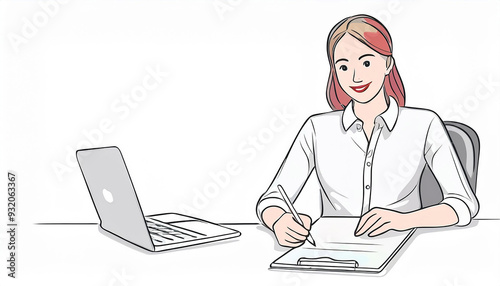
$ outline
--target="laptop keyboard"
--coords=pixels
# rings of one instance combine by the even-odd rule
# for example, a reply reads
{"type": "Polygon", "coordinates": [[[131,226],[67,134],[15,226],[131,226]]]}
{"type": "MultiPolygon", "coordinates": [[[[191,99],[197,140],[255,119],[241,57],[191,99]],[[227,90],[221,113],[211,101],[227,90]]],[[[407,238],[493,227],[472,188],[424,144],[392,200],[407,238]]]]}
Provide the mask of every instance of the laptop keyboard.
{"type": "Polygon", "coordinates": [[[188,240],[192,240],[206,235],[201,233],[179,227],[171,225],[150,219],[146,219],[147,226],[149,230],[150,235],[155,245],[159,245],[166,244],[188,240]]]}

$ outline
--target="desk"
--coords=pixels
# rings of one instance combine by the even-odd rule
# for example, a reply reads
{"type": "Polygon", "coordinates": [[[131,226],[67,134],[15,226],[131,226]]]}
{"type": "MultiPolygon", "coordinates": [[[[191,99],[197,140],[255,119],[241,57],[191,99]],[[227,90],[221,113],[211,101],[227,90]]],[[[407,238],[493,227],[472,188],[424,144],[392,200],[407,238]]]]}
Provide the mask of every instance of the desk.
{"type": "Polygon", "coordinates": [[[389,266],[386,274],[382,276],[357,276],[342,274],[331,274],[277,271],[268,269],[270,263],[287,249],[276,246],[270,232],[258,225],[230,225],[242,233],[240,237],[232,240],[178,250],[149,254],[117,242],[102,234],[96,225],[19,225],[18,280],[9,279],[7,285],[195,285],[382,285],[432,285],[451,286],[498,285],[500,264],[500,220],[474,220],[469,227],[453,227],[441,229],[418,229],[407,246],[389,266]]]}

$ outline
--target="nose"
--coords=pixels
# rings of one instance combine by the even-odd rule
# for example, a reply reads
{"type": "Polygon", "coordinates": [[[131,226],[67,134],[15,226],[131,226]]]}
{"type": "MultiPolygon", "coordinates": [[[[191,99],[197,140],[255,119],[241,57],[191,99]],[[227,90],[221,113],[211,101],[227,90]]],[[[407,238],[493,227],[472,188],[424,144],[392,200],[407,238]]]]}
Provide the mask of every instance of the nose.
{"type": "Polygon", "coordinates": [[[354,83],[358,83],[362,82],[362,79],[356,76],[356,71],[354,68],[353,75],[353,79],[352,79],[354,83]]]}

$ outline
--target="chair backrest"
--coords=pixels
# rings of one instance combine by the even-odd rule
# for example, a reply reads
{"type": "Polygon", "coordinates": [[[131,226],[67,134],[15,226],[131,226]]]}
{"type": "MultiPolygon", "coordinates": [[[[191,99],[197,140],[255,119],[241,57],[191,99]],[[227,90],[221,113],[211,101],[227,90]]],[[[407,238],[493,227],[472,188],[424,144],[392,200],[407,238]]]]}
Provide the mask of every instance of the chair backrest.
{"type": "MultiPolygon", "coordinates": [[[[473,192],[476,193],[477,174],[479,155],[479,138],[476,132],[468,126],[462,123],[451,121],[444,121],[444,123],[456,152],[460,160],[462,166],[469,180],[469,183],[473,192]]],[[[442,201],[443,198],[440,186],[436,179],[430,170],[428,166],[426,166],[420,180],[420,196],[422,207],[434,205],[442,201]]]]}

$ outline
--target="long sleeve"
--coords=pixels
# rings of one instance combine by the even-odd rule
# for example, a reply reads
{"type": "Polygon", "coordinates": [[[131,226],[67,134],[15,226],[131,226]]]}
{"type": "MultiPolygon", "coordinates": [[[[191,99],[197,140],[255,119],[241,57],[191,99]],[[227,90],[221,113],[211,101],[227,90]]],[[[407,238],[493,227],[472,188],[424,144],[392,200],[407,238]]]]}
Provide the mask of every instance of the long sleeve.
{"type": "Polygon", "coordinates": [[[308,178],[314,168],[314,144],[315,140],[314,127],[310,118],[304,123],[292,145],[277,174],[267,191],[262,195],[258,201],[256,210],[258,218],[262,223],[262,212],[267,208],[271,206],[276,206],[288,211],[286,204],[278,192],[277,185],[282,185],[285,191],[292,202],[297,198],[308,178]]]}
{"type": "Polygon", "coordinates": [[[477,213],[479,209],[479,204],[477,199],[470,186],[469,182],[443,123],[439,117],[435,115],[430,124],[426,138],[424,151],[425,159],[440,185],[443,193],[443,203],[452,207],[458,216],[458,221],[457,225],[463,226],[469,224],[471,220],[477,213]]]}

